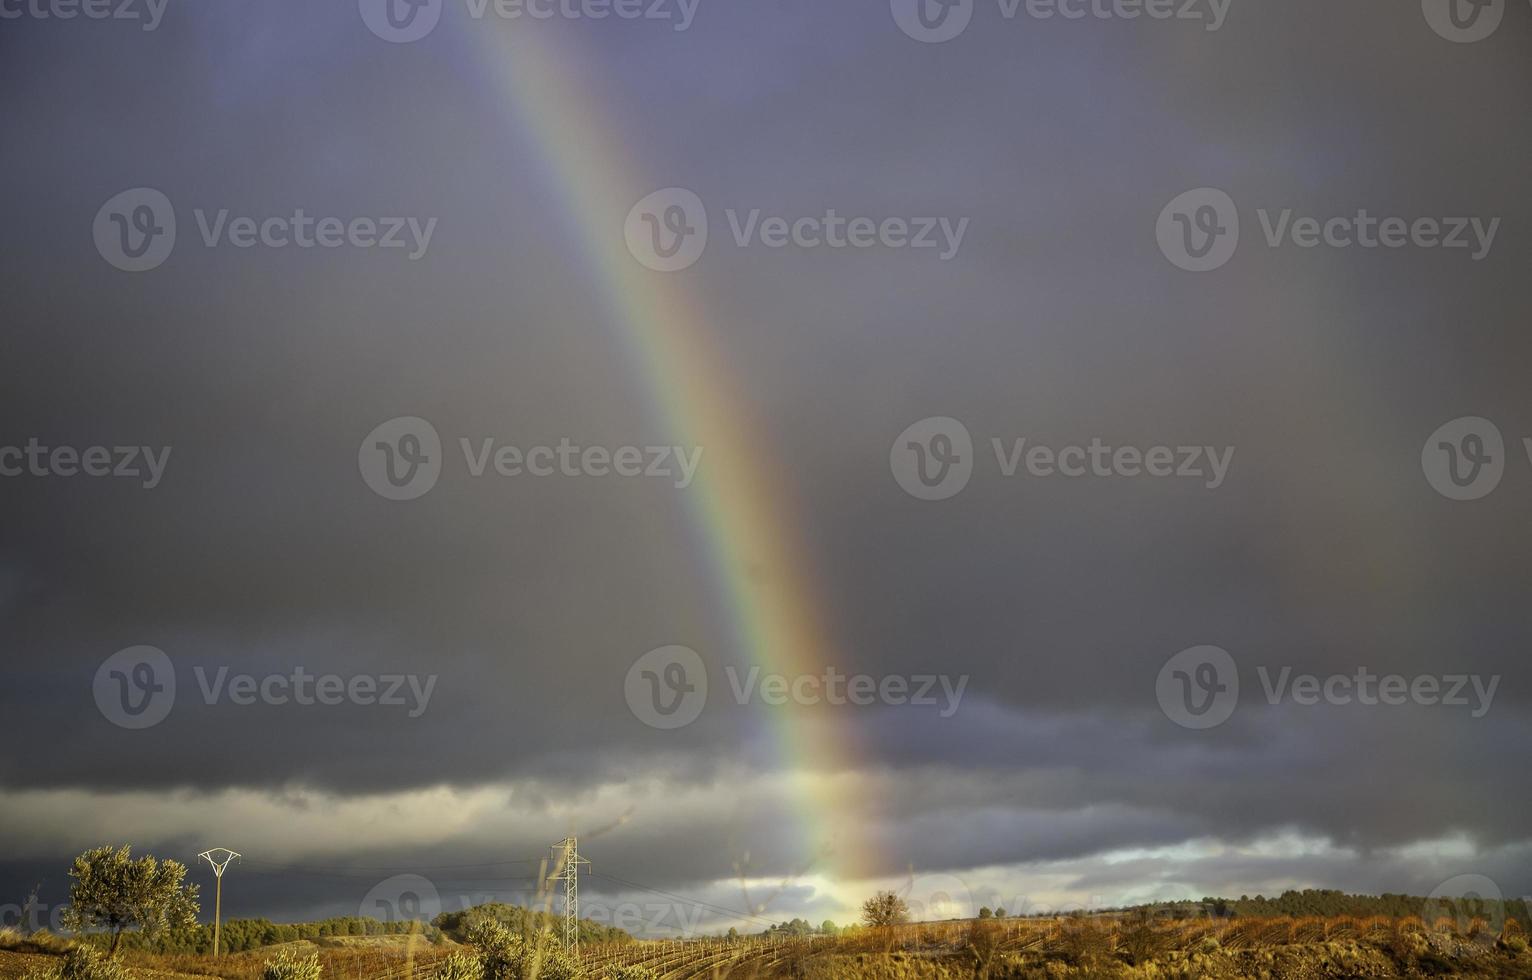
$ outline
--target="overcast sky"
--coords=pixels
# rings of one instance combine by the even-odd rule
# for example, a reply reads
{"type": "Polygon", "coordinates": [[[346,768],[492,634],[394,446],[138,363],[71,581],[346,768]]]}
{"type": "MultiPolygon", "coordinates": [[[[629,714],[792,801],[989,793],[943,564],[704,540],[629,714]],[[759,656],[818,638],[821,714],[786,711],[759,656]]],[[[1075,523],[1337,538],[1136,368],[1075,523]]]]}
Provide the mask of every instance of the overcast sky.
{"type": "Polygon", "coordinates": [[[1038,17],[979,0],[967,30],[940,44],[910,36],[887,1],[702,2],[681,20],[498,17],[449,0],[428,37],[392,44],[370,30],[355,3],[169,4],[157,14],[139,0],[136,20],[39,17],[36,3],[1,21],[0,446],[43,450],[1,457],[0,627],[6,678],[0,689],[0,904],[63,900],[71,855],[109,841],[189,862],[211,845],[247,856],[226,881],[225,915],[289,919],[369,911],[410,891],[441,908],[526,897],[550,843],[577,832],[596,873],[581,889],[588,906],[639,908],[653,933],[793,917],[846,919],[875,887],[898,886],[939,915],[982,902],[1037,908],[1319,887],[1421,893],[1479,874],[1508,896],[1532,894],[1528,574],[1532,519],[1530,436],[1532,6],[1501,2],[1489,36],[1455,40],[1434,1],[1235,0],[1213,18],[1038,17]],[[682,186],[706,202],[711,234],[699,262],[659,277],[696,307],[745,442],[703,446],[696,478],[471,475],[460,445],[696,448],[666,415],[588,240],[623,240],[624,211],[571,218],[572,185],[528,107],[550,127],[597,127],[618,154],[581,169],[643,192],[682,186]],[[719,564],[702,516],[714,465],[770,474],[797,569],[719,564]],[[936,704],[737,704],[729,673],[807,664],[851,676],[936,678],[936,704]],[[734,217],[943,218],[964,236],[948,248],[736,245],[734,217]],[[199,220],[293,215],[408,219],[400,248],[205,245],[199,220]],[[363,476],[375,427],[402,416],[428,420],[441,438],[439,484],[415,500],[385,500],[363,476]],[[672,729],[648,725],[629,672],[648,650],[694,649],[710,682],[696,722],[672,729]],[[228,682],[301,671],[347,679],[404,676],[398,704],[238,703],[228,682]],[[825,650],[746,650],[723,574],[753,602],[801,591],[820,612],[825,650]],[[969,482],[940,501],[906,493],[907,426],[952,418],[971,436],[969,482]],[[1356,217],[1438,218],[1443,234],[1391,248],[1267,241],[1281,219],[1356,217]],[[1209,272],[1180,269],[1156,226],[1205,235],[1203,201],[1161,218],[1174,197],[1199,187],[1227,191],[1241,224],[1237,251],[1209,272]],[[1300,703],[1291,680],[1365,670],[1460,691],[1462,703],[1300,703]],[[106,254],[150,212],[102,207],[130,188],[156,188],[175,206],[177,244],[162,266],[123,272],[106,254]],[[1220,724],[1188,707],[1229,679],[1188,666],[1194,697],[1177,707],[1174,654],[1207,644],[1226,650],[1240,685],[1220,724]],[[1025,450],[1089,446],[1174,456],[1170,476],[1098,452],[1109,475],[1032,472],[1025,450]],[[177,691],[158,724],[110,707],[117,683],[152,695],[136,645],[165,652],[177,691]],[[586,90],[507,93],[503,58],[552,58],[586,90]],[[151,447],[140,478],[71,473],[91,447],[151,447]],[[1444,442],[1490,471],[1457,498],[1439,489],[1444,442]],[[1467,248],[1441,247],[1458,216],[1467,248]]]}

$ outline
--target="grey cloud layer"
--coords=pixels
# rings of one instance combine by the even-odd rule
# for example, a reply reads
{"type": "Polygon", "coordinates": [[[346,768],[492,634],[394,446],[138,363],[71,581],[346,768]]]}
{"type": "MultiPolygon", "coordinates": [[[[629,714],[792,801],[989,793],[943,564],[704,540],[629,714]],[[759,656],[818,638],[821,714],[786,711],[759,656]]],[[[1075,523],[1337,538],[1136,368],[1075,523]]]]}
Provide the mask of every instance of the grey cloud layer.
{"type": "MultiPolygon", "coordinates": [[[[760,433],[748,446],[707,446],[704,465],[746,455],[783,474],[841,671],[971,675],[962,712],[844,711],[821,737],[852,737],[882,872],[1007,868],[1207,837],[1246,842],[1291,827],[1358,850],[1357,863],[1225,857],[1183,875],[1166,859],[1069,870],[1085,887],[1128,892],[1136,879],[1252,890],[1251,880],[1401,889],[1426,885],[1434,866],[1378,850],[1463,833],[1489,849],[1519,840],[1528,794],[1513,778],[1528,731],[1527,533],[1532,471],[1512,463],[1504,487],[1474,506],[1448,505],[1419,477],[1419,442],[1445,419],[1475,412],[1498,420],[1511,442],[1532,433],[1526,382],[1527,236],[1528,11],[1514,8],[1492,42],[1447,46],[1409,8],[1315,3],[1238,5],[1216,35],[1163,24],[1008,24],[935,47],[909,42],[883,8],[705,6],[685,35],[595,24],[523,24],[587,63],[626,159],[609,161],[638,192],[681,183],[722,206],[780,214],[941,214],[971,222],[952,262],[911,264],[910,256],[711,250],[690,282],[734,376],[727,386],[760,433]],[[1154,674],[1169,654],[1200,642],[1226,646],[1240,663],[1314,671],[1473,671],[1506,676],[1488,718],[1246,707],[1211,739],[1170,727],[1153,701],[1154,674]],[[1500,215],[1496,248],[1484,261],[1262,248],[1254,221],[1238,261],[1208,277],[1179,274],[1154,250],[1153,217],[1174,194],[1199,184],[1225,187],[1246,210],[1500,215]],[[1223,487],[976,478],[955,501],[913,502],[889,479],[888,441],[913,420],[938,413],[962,418],[977,439],[1238,446],[1223,487]]],[[[413,46],[381,45],[344,9],[289,3],[254,11],[172,6],[156,32],[116,35],[96,24],[9,22],[0,43],[6,202],[0,443],[174,445],[162,485],[147,493],[85,482],[0,479],[0,628],[7,670],[0,715],[45,748],[0,757],[0,786],[30,789],[397,793],[449,784],[559,799],[631,778],[726,797],[739,759],[772,776],[784,766],[760,713],[714,708],[682,733],[651,732],[626,710],[621,679],[635,656],[669,642],[697,647],[717,670],[742,657],[684,492],[617,481],[478,481],[450,472],[427,498],[401,506],[375,497],[356,476],[356,443],[382,419],[427,416],[446,437],[614,445],[672,443],[534,145],[481,59],[481,39],[445,31],[413,46]],[[87,232],[101,201],[144,184],[190,209],[435,216],[431,250],[411,264],[375,255],[185,249],[155,272],[128,277],[98,260],[87,232]],[[126,737],[95,712],[90,677],[107,654],[138,642],[159,645],[190,670],[437,673],[430,712],[412,721],[351,706],[323,712],[183,704],[165,725],[126,737]]],[[[795,801],[761,802],[758,814],[719,808],[609,836],[611,865],[659,887],[715,889],[744,849],[766,875],[794,872],[814,848],[793,836],[795,801]]],[[[68,848],[38,824],[56,859],[0,857],[0,888],[21,890],[101,829],[84,821],[68,848]]],[[[301,901],[256,885],[250,912],[343,908],[350,883],[311,879],[301,901]]],[[[373,864],[482,859],[468,829],[456,844],[378,846],[373,864]]],[[[795,570],[738,570],[760,592],[793,586],[795,570]]],[[[1507,890],[1532,888],[1524,860],[1497,854],[1507,890]]],[[[541,824],[514,845],[542,854],[541,824]]]]}

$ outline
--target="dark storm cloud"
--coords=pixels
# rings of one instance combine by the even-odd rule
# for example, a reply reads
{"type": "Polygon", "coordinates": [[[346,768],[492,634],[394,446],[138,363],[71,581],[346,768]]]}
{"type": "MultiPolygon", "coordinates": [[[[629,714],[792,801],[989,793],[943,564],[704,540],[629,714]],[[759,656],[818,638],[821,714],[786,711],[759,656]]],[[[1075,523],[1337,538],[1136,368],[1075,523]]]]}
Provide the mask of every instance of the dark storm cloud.
{"type": "MultiPolygon", "coordinates": [[[[687,34],[623,24],[529,24],[587,62],[633,188],[692,186],[713,208],[715,243],[689,280],[736,375],[727,386],[761,430],[758,443],[706,452],[758,456],[784,478],[843,672],[969,674],[959,713],[849,709],[832,717],[855,733],[867,831],[892,874],[1062,862],[1205,837],[1247,842],[1291,828],[1364,853],[1462,833],[1488,849],[1518,841],[1527,792],[1509,778],[1527,733],[1526,517],[1532,474],[1516,455],[1499,492],[1471,505],[1448,504],[1420,478],[1419,446],[1440,422],[1471,413],[1497,419],[1515,453],[1532,426],[1524,379],[1527,239],[1527,10],[1514,6],[1491,42],[1450,46],[1398,5],[1236,4],[1221,31],[1163,23],[988,22],[948,45],[916,45],[897,31],[884,4],[706,7],[687,34]],[[1504,680],[1489,716],[1261,706],[1250,675],[1238,716],[1215,733],[1182,732],[1159,713],[1153,682],[1167,656],[1200,642],[1226,646],[1244,669],[1500,673],[1504,680]],[[721,210],[969,217],[968,238],[950,263],[899,252],[839,255],[734,248],[721,210]],[[1498,214],[1505,225],[1490,257],[1265,248],[1255,207],[1327,214],[1498,214]],[[989,440],[1082,444],[1097,436],[1115,445],[1208,444],[1237,449],[1224,486],[1002,478],[989,440]],[[1246,223],[1239,259],[1211,277],[1179,274],[1155,250],[1154,216],[1178,192],[1206,184],[1230,191],[1246,223]],[[901,428],[931,414],[961,418],[974,434],[979,468],[963,495],[937,504],[911,500],[889,476],[888,449],[901,428]]],[[[0,758],[6,790],[318,790],[346,796],[514,786],[521,800],[585,799],[632,778],[703,794],[689,816],[640,794],[635,820],[601,842],[626,878],[716,899],[741,852],[768,878],[802,869],[790,791],[740,810],[719,801],[785,768],[761,711],[715,701],[694,727],[657,733],[629,713],[621,682],[636,655],[669,642],[696,646],[715,670],[740,658],[684,491],[615,481],[469,480],[459,468],[419,502],[384,502],[357,478],[356,447],[375,424],[399,414],[429,417],[455,454],[457,438],[640,446],[673,441],[611,315],[534,138],[514,116],[470,22],[402,47],[369,36],[351,8],[174,6],[154,33],[107,23],[8,21],[0,38],[6,185],[2,444],[174,446],[164,483],[152,491],[81,480],[1,480],[0,604],[8,669],[0,713],[43,748],[0,758]],[[199,247],[192,207],[255,214],[411,215],[439,220],[426,255],[199,247]],[[387,711],[200,704],[193,669],[438,675],[430,709],[414,720],[387,711]],[[176,201],[185,246],[153,274],[123,275],[99,260],[89,230],[102,201],[144,184],[176,201]],[[143,733],[114,729],[90,697],[94,671],[112,651],[145,642],[174,658],[183,693],[171,720],[143,733]]],[[[1088,889],[1187,874],[1212,885],[1281,880],[1429,890],[1432,867],[1373,857],[1337,874],[1322,860],[1289,857],[1075,872],[1088,889]]],[[[249,890],[247,912],[346,911],[353,883],[271,870],[249,890]]],[[[485,861],[484,827],[426,845],[402,840],[331,859],[337,867],[485,861]]],[[[37,818],[8,837],[52,851],[0,863],[0,885],[21,892],[79,843],[37,818]]],[[[563,813],[551,802],[493,854],[541,854],[563,813]]],[[[794,915],[828,901],[810,890],[785,897],[794,915]]],[[[180,830],[141,845],[205,847],[180,830]]],[[[603,796],[587,827],[624,812],[603,796]]],[[[1505,860],[1503,873],[1524,889],[1526,864],[1505,860]]]]}

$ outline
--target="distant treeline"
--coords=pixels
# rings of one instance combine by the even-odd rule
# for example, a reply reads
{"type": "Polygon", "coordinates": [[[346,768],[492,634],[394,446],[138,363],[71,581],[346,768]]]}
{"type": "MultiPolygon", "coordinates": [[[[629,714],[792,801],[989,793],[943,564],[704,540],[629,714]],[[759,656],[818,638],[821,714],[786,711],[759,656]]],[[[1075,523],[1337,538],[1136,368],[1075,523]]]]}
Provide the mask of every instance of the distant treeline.
{"type": "MultiPolygon", "coordinates": [[[[432,927],[455,940],[462,941],[475,922],[485,919],[493,919],[516,934],[525,935],[548,930],[562,937],[563,916],[503,903],[485,903],[462,911],[441,913],[432,920],[432,927]]],[[[581,919],[578,924],[579,942],[583,944],[603,944],[631,942],[634,938],[624,930],[581,919]]]]}
{"type": "MultiPolygon", "coordinates": [[[[240,952],[278,944],[303,940],[318,940],[335,937],[400,935],[415,931],[431,942],[440,942],[440,934],[434,926],[412,921],[386,923],[372,918],[348,916],[330,918],[313,922],[277,924],[265,919],[232,919],[222,923],[220,941],[221,949],[227,952],[240,952]]],[[[211,953],[213,945],[213,925],[199,925],[185,929],[170,930],[153,937],[141,932],[124,933],[123,946],[170,954],[190,953],[201,954],[211,953]]]]}
{"type": "Polygon", "coordinates": [[[1204,898],[1200,901],[1171,902],[1139,907],[1151,913],[1179,916],[1254,917],[1289,916],[1296,918],[1350,916],[1362,918],[1376,916],[1398,918],[1417,916],[1430,922],[1438,917],[1498,919],[1511,918],[1524,925],[1530,924],[1526,899],[1514,899],[1503,901],[1472,898],[1429,898],[1388,893],[1377,896],[1348,894],[1338,890],[1307,889],[1300,891],[1289,890],[1274,898],[1242,896],[1238,899],[1204,898]]]}

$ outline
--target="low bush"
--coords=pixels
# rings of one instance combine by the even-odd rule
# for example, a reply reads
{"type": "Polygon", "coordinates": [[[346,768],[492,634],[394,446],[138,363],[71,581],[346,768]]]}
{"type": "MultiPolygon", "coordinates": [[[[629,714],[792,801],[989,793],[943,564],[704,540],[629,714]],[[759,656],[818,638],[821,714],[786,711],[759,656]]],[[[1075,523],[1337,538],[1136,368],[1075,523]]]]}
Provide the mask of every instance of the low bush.
{"type": "Polygon", "coordinates": [[[261,980],[318,980],[324,970],[316,953],[304,958],[290,951],[283,951],[278,957],[266,961],[262,969],[261,980]]]}

